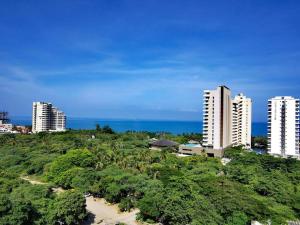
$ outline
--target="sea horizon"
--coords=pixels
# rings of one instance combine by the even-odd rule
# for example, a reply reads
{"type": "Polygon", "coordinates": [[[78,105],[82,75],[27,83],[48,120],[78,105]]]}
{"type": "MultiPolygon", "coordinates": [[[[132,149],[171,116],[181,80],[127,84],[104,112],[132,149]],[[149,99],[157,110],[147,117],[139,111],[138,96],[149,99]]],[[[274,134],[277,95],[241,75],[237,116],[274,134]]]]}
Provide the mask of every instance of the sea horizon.
{"type": "MultiPolygon", "coordinates": [[[[173,134],[192,133],[202,133],[202,128],[203,122],[199,120],[200,121],[190,120],[178,120],[156,119],[142,119],[108,118],[79,117],[68,117],[66,127],[69,129],[75,129],[82,130],[95,129],[97,123],[102,127],[107,125],[117,132],[136,131],[161,132],[168,132],[173,134]]],[[[252,136],[267,136],[267,122],[252,122],[252,136]]],[[[11,116],[11,122],[16,125],[31,125],[32,121],[30,116],[11,116]]]]}

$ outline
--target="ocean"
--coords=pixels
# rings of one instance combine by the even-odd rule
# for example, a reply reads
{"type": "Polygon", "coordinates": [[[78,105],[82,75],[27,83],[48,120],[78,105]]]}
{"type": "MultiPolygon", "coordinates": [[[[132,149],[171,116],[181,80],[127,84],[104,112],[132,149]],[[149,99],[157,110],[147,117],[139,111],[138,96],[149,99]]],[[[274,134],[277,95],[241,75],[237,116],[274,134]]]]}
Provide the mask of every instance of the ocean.
{"type": "MultiPolygon", "coordinates": [[[[96,124],[98,124],[102,127],[108,125],[114,130],[118,132],[131,131],[138,131],[161,132],[169,132],[174,134],[191,133],[202,133],[202,121],[174,121],[140,120],[126,120],[108,119],[86,118],[67,118],[67,128],[76,129],[95,129],[96,124]]],[[[267,123],[258,122],[254,122],[252,125],[252,136],[267,136],[267,123]]],[[[14,124],[19,125],[31,125],[31,118],[27,117],[15,117],[10,121],[14,124]]]]}

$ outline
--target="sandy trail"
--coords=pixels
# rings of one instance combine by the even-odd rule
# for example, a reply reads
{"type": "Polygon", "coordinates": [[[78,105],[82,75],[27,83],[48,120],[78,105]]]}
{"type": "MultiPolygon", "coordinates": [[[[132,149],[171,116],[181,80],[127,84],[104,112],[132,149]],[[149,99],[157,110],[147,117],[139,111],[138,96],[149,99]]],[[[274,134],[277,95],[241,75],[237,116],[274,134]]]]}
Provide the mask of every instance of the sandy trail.
{"type": "Polygon", "coordinates": [[[34,185],[36,184],[41,185],[46,185],[47,183],[42,182],[35,180],[32,179],[27,176],[26,176],[19,177],[23,180],[25,180],[29,182],[34,185]]]}
{"type": "MultiPolygon", "coordinates": [[[[20,177],[23,180],[25,180],[29,182],[34,185],[47,185],[47,183],[31,179],[30,177],[26,176],[22,177],[24,176],[20,177]]],[[[65,191],[63,188],[59,187],[55,188],[51,188],[51,190],[55,193],[61,193],[65,191]]]]}
{"type": "Polygon", "coordinates": [[[91,197],[86,197],[87,210],[92,214],[93,218],[94,216],[93,221],[88,221],[83,224],[88,225],[98,225],[96,224],[105,225],[114,225],[119,222],[122,222],[128,225],[137,225],[141,224],[136,221],[136,214],[140,211],[137,209],[133,210],[130,212],[119,212],[118,206],[116,205],[112,205],[108,203],[103,199],[91,197]]]}
{"type": "MultiPolygon", "coordinates": [[[[141,225],[141,223],[137,222],[136,219],[136,214],[140,211],[137,209],[135,209],[130,212],[119,212],[119,210],[118,205],[114,204],[114,205],[108,203],[102,198],[95,198],[91,196],[90,197],[86,197],[86,207],[87,211],[91,213],[91,218],[87,221],[84,222],[84,225],[114,225],[119,222],[125,223],[127,225],[141,225]]],[[[31,179],[30,177],[26,176],[25,176],[20,177],[20,178],[29,182],[34,185],[46,185],[47,183],[31,179]]],[[[59,188],[52,188],[52,191],[58,193],[64,192],[63,188],[57,187],[59,188]]]]}

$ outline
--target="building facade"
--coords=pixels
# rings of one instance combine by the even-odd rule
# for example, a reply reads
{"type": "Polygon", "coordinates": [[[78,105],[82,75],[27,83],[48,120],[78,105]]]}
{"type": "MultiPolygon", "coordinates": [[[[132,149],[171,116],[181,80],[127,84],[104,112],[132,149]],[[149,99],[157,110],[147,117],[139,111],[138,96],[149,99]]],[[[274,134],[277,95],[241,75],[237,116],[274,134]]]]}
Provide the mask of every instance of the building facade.
{"type": "Polygon", "coordinates": [[[215,90],[204,90],[203,109],[203,146],[208,148],[212,148],[218,150],[222,150],[227,147],[231,145],[232,141],[232,122],[231,97],[231,93],[230,89],[225,86],[220,86],[215,90]]]}
{"type": "Polygon", "coordinates": [[[252,99],[248,98],[242,94],[236,95],[232,102],[232,144],[236,146],[241,145],[245,146],[247,149],[251,148],[251,140],[252,118],[252,99]]]}
{"type": "Polygon", "coordinates": [[[250,98],[248,98],[242,94],[237,95],[234,99],[231,99],[231,92],[229,88],[225,86],[220,86],[215,90],[204,90],[203,109],[203,147],[208,148],[212,148],[217,150],[221,150],[232,145],[243,145],[247,148],[251,148],[251,128],[252,106],[252,102],[250,98]]]}
{"type": "Polygon", "coordinates": [[[52,107],[51,114],[51,130],[64,131],[65,131],[66,125],[66,117],[64,113],[65,112],[63,112],[57,108],[56,107],[52,107]]]}
{"type": "Polygon", "coordinates": [[[290,96],[278,96],[268,100],[268,153],[272,154],[284,156],[299,156],[299,144],[300,134],[299,111],[299,99],[296,99],[290,96]]]}
{"type": "Polygon", "coordinates": [[[32,132],[35,133],[41,132],[56,131],[65,131],[66,123],[66,118],[65,114],[61,111],[59,110],[50,103],[42,102],[33,102],[32,124],[32,132]]]}
{"type": "Polygon", "coordinates": [[[9,115],[8,117],[8,112],[2,112],[4,111],[0,112],[0,133],[8,133],[12,132],[13,128],[13,126],[10,122],[9,115]]]}

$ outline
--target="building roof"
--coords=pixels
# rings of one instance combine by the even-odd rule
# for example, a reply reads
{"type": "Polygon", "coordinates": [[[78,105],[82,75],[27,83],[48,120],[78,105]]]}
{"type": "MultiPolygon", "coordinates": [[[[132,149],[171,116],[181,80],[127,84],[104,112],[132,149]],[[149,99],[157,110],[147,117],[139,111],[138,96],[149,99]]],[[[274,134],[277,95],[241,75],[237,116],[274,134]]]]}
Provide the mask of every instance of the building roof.
{"type": "Polygon", "coordinates": [[[156,141],[152,143],[151,142],[151,146],[162,147],[171,147],[178,146],[178,144],[179,143],[168,140],[165,140],[163,139],[161,140],[156,141]]]}

